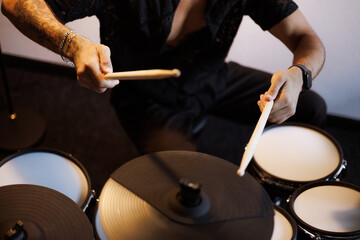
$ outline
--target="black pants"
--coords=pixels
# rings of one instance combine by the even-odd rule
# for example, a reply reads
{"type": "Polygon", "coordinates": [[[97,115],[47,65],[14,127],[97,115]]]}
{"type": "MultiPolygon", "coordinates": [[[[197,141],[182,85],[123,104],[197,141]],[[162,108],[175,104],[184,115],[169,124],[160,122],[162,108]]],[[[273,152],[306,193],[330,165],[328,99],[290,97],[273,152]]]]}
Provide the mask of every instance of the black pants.
{"type": "MultiPolygon", "coordinates": [[[[136,95],[131,93],[121,97],[123,101],[118,98],[113,98],[112,103],[122,124],[126,131],[141,153],[147,153],[168,150],[197,150],[194,135],[201,134],[201,130],[206,123],[206,116],[213,115],[233,121],[242,124],[248,124],[255,125],[257,122],[261,113],[257,105],[260,94],[266,92],[270,86],[271,74],[242,66],[236,63],[230,62],[228,65],[228,80],[226,89],[216,102],[208,109],[204,110],[198,102],[194,101],[191,108],[184,111],[179,111],[164,107],[155,102],[144,104],[136,95]]],[[[324,126],[326,118],[326,105],[324,99],[311,90],[300,94],[295,115],[286,121],[305,123],[320,127],[324,126]]]]}

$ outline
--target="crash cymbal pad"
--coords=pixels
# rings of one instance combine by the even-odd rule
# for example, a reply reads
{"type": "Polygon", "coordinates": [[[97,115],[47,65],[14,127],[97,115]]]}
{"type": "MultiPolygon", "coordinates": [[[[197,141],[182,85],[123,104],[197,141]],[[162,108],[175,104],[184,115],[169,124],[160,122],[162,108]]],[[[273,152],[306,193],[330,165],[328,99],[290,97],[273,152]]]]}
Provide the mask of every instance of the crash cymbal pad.
{"type": "Polygon", "coordinates": [[[106,235],[111,239],[217,239],[221,238],[228,239],[270,239],[273,227],[273,206],[269,197],[260,184],[248,174],[241,178],[236,174],[237,166],[217,157],[202,153],[186,151],[166,151],[145,155],[134,159],[117,169],[104,186],[99,199],[99,216],[106,235]]]}

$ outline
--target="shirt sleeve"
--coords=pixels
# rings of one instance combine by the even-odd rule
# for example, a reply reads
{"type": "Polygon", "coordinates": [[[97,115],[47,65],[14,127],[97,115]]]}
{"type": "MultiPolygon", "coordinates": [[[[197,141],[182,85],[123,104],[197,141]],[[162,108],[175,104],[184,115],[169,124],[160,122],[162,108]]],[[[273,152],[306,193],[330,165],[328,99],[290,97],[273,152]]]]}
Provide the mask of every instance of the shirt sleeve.
{"type": "Polygon", "coordinates": [[[269,29],[294,12],[298,7],[296,3],[291,0],[247,0],[248,3],[245,9],[245,14],[249,15],[264,31],[269,29]]]}
{"type": "Polygon", "coordinates": [[[45,0],[48,5],[59,20],[64,23],[71,21],[89,16],[95,15],[99,6],[99,0],[45,0]]]}

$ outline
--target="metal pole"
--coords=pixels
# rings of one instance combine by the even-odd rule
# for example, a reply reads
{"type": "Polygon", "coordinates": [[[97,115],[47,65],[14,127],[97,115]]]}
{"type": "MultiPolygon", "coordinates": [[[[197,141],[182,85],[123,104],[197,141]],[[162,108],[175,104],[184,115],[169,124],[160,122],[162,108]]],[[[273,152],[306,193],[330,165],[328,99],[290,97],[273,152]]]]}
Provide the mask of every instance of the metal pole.
{"type": "Polygon", "coordinates": [[[3,80],[4,88],[5,93],[8,106],[9,116],[11,119],[15,119],[16,117],[16,115],[13,110],[12,100],[11,97],[8,83],[7,78],[7,76],[5,72],[5,67],[4,65],[2,52],[1,47],[1,43],[0,45],[0,61],[2,76],[3,80]]]}

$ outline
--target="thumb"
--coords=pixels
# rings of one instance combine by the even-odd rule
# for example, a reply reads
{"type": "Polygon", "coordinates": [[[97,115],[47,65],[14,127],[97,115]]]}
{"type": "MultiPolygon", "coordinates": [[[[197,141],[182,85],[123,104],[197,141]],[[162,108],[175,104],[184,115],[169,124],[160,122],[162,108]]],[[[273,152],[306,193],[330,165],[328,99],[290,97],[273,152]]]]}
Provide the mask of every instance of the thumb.
{"type": "Polygon", "coordinates": [[[278,72],[277,72],[272,76],[271,81],[271,85],[267,92],[265,94],[265,99],[268,101],[270,101],[274,100],[277,96],[281,88],[285,82],[284,78],[282,78],[280,73],[278,72]]]}

